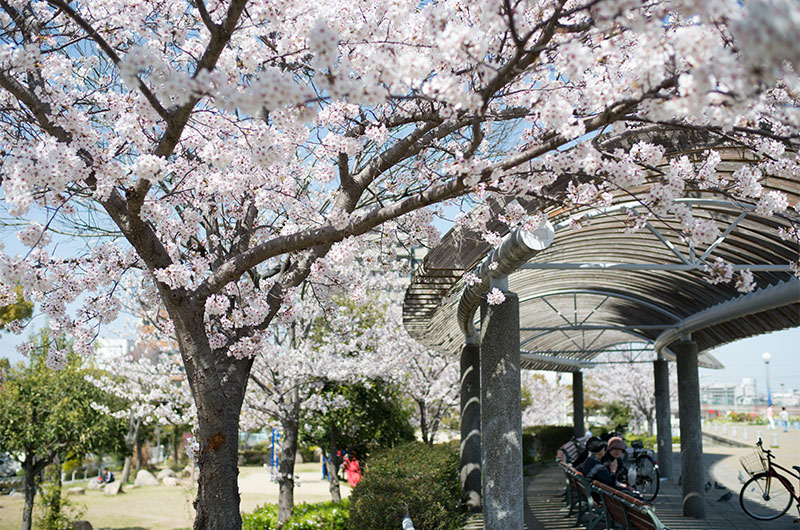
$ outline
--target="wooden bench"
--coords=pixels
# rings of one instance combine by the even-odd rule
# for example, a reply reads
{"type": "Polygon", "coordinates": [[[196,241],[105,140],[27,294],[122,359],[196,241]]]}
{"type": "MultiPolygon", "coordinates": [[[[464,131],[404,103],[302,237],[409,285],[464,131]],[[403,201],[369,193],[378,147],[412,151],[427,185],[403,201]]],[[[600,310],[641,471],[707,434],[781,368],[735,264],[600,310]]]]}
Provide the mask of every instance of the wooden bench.
{"type": "Polygon", "coordinates": [[[599,502],[599,497],[593,492],[592,487],[588,480],[579,472],[572,467],[566,464],[560,464],[565,471],[572,493],[573,502],[572,502],[568,516],[572,514],[576,507],[578,512],[577,519],[578,524],[582,523],[585,514],[588,518],[586,526],[588,530],[592,530],[605,521],[605,514],[603,509],[599,502]]]}
{"type": "Polygon", "coordinates": [[[659,520],[651,506],[620,491],[593,480],[591,487],[601,498],[601,503],[604,513],[606,528],[613,528],[618,526],[630,530],[668,530],[666,526],[659,520]]]}

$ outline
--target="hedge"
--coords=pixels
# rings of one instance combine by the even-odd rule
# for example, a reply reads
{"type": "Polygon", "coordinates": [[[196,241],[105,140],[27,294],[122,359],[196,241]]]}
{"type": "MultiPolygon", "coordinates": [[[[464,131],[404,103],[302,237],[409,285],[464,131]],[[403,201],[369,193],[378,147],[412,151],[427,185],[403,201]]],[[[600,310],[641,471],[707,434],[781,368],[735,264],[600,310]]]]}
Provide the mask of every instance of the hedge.
{"type": "MultiPolygon", "coordinates": [[[[326,502],[311,504],[302,503],[294,506],[292,515],[281,528],[281,530],[314,530],[318,529],[335,530],[347,530],[349,517],[349,499],[344,499],[341,503],[326,502]]],[[[243,530],[272,530],[278,528],[278,508],[276,504],[267,504],[258,507],[254,512],[242,515],[243,525],[243,530]]]]}
{"type": "Polygon", "coordinates": [[[372,454],[360,484],[350,494],[350,528],[361,530],[383,530],[393,528],[400,528],[407,509],[416,530],[457,529],[463,525],[464,517],[460,505],[460,483],[458,471],[459,456],[457,443],[440,444],[431,446],[418,442],[413,442],[372,454]]]}

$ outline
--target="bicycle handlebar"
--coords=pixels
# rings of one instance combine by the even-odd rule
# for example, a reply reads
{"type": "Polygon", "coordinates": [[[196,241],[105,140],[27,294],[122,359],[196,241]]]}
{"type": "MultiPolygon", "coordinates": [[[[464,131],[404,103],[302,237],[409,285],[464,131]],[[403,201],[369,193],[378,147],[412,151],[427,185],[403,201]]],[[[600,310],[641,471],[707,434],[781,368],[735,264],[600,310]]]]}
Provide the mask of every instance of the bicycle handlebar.
{"type": "Polygon", "coordinates": [[[772,451],[767,449],[764,449],[762,439],[759,437],[756,445],[760,448],[762,452],[766,453],[768,457],[772,457],[772,451]]]}

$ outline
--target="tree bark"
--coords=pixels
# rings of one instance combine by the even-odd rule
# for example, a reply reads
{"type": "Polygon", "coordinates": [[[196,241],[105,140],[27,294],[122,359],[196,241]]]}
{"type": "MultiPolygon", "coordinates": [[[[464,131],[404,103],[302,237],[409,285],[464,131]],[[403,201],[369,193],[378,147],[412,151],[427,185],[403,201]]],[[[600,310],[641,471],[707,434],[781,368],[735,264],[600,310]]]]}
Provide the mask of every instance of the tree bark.
{"type": "Polygon", "coordinates": [[[23,469],[25,474],[24,485],[25,503],[23,510],[22,530],[31,530],[32,526],[32,514],[34,505],[37,482],[37,476],[52,460],[52,455],[44,459],[37,459],[33,450],[27,450],[23,464],[23,469]]]}
{"type": "Polygon", "coordinates": [[[132,418],[129,424],[129,430],[125,437],[127,453],[124,463],[122,474],[120,478],[120,485],[119,492],[122,492],[124,487],[127,483],[129,478],[133,452],[138,440],[139,430],[141,423],[141,419],[137,418],[132,418]]]}
{"type": "Polygon", "coordinates": [[[281,445],[279,456],[279,476],[278,480],[279,488],[278,513],[280,526],[286,522],[291,515],[293,507],[294,472],[298,441],[300,405],[298,389],[295,387],[290,393],[289,402],[287,406],[288,412],[281,420],[283,435],[283,441],[281,445]]]}
{"type": "Polygon", "coordinates": [[[23,511],[22,530],[31,530],[32,526],[32,513],[34,504],[36,485],[36,474],[33,463],[34,458],[32,454],[28,454],[23,465],[25,476],[24,488],[25,500],[23,511]]]}
{"type": "Polygon", "coordinates": [[[425,403],[421,400],[417,400],[418,407],[420,412],[420,424],[422,441],[426,444],[431,445],[431,443],[428,438],[428,428],[426,416],[425,403]]]}
{"type": "Polygon", "coordinates": [[[199,466],[198,491],[194,506],[196,510],[194,529],[224,530],[241,528],[242,522],[239,510],[238,469],[237,465],[239,418],[250,370],[252,366],[252,359],[238,359],[210,349],[203,322],[204,306],[173,293],[168,293],[174,296],[163,296],[174,325],[189,383],[192,389],[198,416],[196,438],[200,448],[195,457],[199,466]]]}
{"type": "Polygon", "coordinates": [[[178,453],[180,436],[179,435],[178,427],[176,424],[173,429],[172,446],[173,452],[174,464],[176,467],[179,466],[179,457],[178,453]]]}
{"type": "Polygon", "coordinates": [[[330,484],[329,488],[333,502],[337,503],[341,502],[341,495],[339,485],[338,473],[339,461],[337,453],[337,442],[338,430],[334,424],[331,429],[329,458],[326,463],[328,467],[328,474],[330,478],[330,484]]]}
{"type": "Polygon", "coordinates": [[[142,457],[142,452],[143,440],[137,438],[136,445],[136,452],[137,460],[136,469],[137,473],[143,466],[142,457]]]}
{"type": "MultiPolygon", "coordinates": [[[[225,396],[202,387],[196,397],[198,413],[198,440],[200,448],[198,456],[199,473],[197,497],[194,504],[196,511],[194,530],[206,529],[219,530],[235,529],[240,530],[242,523],[241,516],[239,512],[240,498],[238,487],[238,471],[237,460],[239,416],[241,405],[241,395],[229,400],[225,396]]],[[[229,387],[227,395],[243,394],[243,386],[239,389],[229,387]]]]}

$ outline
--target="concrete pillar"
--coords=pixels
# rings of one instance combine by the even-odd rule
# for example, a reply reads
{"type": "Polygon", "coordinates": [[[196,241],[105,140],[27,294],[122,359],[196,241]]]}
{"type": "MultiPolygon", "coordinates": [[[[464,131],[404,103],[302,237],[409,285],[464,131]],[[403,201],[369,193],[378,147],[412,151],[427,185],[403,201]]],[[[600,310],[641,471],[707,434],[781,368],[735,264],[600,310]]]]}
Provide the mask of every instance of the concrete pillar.
{"type": "Polygon", "coordinates": [[[583,379],[581,371],[576,371],[572,373],[573,379],[573,383],[572,387],[573,391],[573,417],[574,435],[577,439],[585,435],[584,421],[584,400],[583,379]]]}
{"type": "Polygon", "coordinates": [[[691,341],[681,341],[670,348],[676,353],[678,382],[680,430],[682,490],[683,498],[683,514],[688,517],[705,518],[704,491],[703,487],[704,473],[702,462],[702,437],[700,417],[700,396],[698,366],[698,353],[696,343],[691,341]]]}
{"type": "Polygon", "coordinates": [[[481,448],[480,431],[481,425],[480,402],[480,350],[478,344],[467,344],[462,348],[461,359],[461,416],[460,470],[462,503],[468,512],[481,512],[481,448]]]}
{"type": "Polygon", "coordinates": [[[505,301],[498,305],[488,305],[485,298],[481,305],[481,337],[480,358],[481,400],[482,496],[484,529],[489,530],[522,530],[524,523],[524,493],[522,467],[521,398],[519,324],[519,301],[516,294],[504,291],[505,301]]]}
{"type": "Polygon", "coordinates": [[[669,382],[669,368],[667,360],[659,359],[654,362],[654,378],[657,433],[657,454],[660,474],[664,477],[673,478],[672,436],[669,382]]]}

